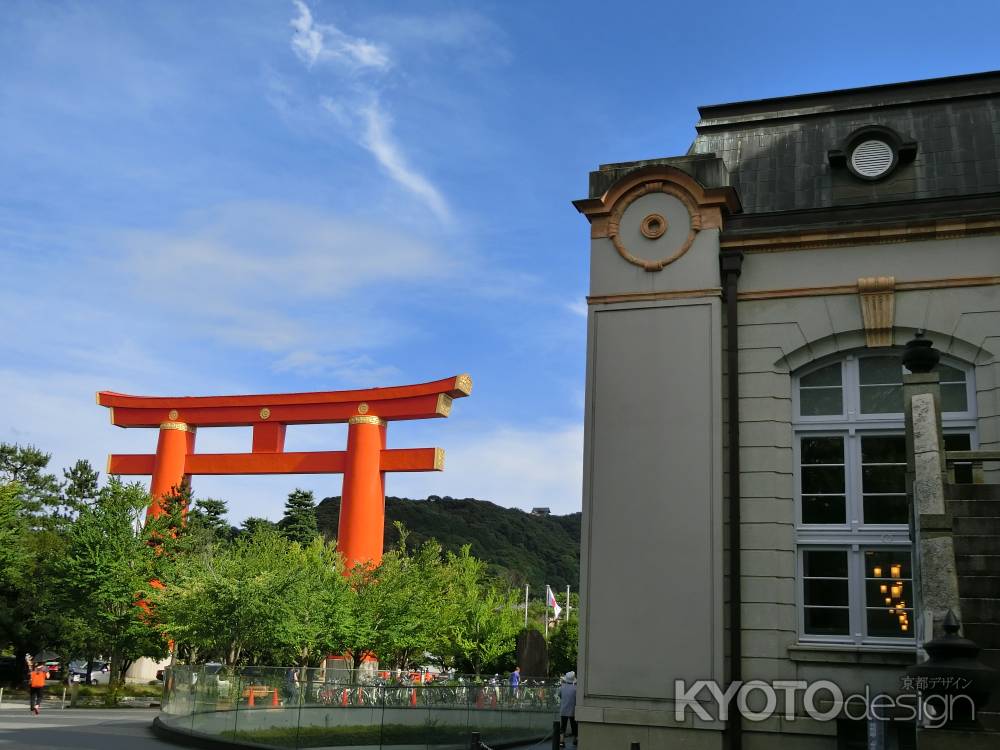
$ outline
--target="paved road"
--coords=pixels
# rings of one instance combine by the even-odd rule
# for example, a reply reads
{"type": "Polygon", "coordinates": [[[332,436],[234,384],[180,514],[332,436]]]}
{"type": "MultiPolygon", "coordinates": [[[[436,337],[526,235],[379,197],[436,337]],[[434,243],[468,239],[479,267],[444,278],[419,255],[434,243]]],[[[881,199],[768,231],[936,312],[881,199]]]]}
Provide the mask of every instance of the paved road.
{"type": "MultiPolygon", "coordinates": [[[[158,739],[151,733],[150,726],[158,709],[60,709],[56,706],[44,706],[39,717],[29,713],[26,702],[5,700],[0,708],[0,750],[14,749],[21,750],[107,750],[165,750],[178,747],[158,739]]],[[[552,746],[548,741],[512,750],[546,750],[552,746]]],[[[567,744],[568,750],[576,748],[572,738],[567,744]]]]}
{"type": "Polygon", "coordinates": [[[157,709],[62,709],[45,705],[40,716],[30,714],[26,703],[12,704],[5,700],[0,715],[0,749],[13,748],[29,750],[65,750],[69,748],[84,750],[138,750],[175,748],[176,746],[157,739],[149,728],[157,713],[157,709]]]}

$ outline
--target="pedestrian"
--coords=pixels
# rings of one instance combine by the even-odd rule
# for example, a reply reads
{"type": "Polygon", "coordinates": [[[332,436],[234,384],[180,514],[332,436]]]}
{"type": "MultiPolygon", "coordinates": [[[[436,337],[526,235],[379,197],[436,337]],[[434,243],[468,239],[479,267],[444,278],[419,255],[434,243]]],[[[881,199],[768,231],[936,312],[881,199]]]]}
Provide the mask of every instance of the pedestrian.
{"type": "Polygon", "coordinates": [[[30,711],[36,715],[40,714],[41,703],[47,675],[48,671],[44,664],[39,663],[30,673],[29,679],[30,691],[30,711]]]}
{"type": "Polygon", "coordinates": [[[299,691],[300,683],[298,670],[293,667],[287,670],[285,684],[286,698],[286,703],[291,704],[297,704],[299,700],[299,691]]]}
{"type": "Polygon", "coordinates": [[[521,675],[519,666],[515,666],[514,670],[511,674],[509,680],[511,691],[511,696],[515,701],[519,696],[519,688],[521,675]]]}
{"type": "Polygon", "coordinates": [[[560,729],[561,733],[560,748],[565,746],[567,723],[571,725],[573,738],[578,737],[578,729],[575,717],[575,709],[577,688],[576,683],[576,675],[574,671],[569,671],[562,677],[559,690],[560,702],[560,729]]]}

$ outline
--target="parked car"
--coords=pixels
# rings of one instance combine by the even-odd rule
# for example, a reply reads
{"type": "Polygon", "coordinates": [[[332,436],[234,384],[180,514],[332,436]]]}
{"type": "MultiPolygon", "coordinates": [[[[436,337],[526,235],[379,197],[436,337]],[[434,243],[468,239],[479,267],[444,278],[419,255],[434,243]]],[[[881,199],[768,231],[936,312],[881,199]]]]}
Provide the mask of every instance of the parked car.
{"type": "Polygon", "coordinates": [[[110,681],[110,666],[108,662],[100,661],[94,661],[89,675],[87,675],[87,661],[75,661],[70,664],[71,681],[77,683],[81,682],[91,685],[108,684],[110,681]]]}

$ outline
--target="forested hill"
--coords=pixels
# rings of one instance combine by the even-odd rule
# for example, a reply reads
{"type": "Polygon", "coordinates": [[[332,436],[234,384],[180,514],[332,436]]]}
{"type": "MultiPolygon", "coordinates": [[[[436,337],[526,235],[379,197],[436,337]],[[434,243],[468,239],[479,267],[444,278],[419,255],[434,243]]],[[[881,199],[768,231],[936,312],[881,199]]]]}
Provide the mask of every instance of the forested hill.
{"type": "MultiPolygon", "coordinates": [[[[447,549],[457,551],[462,545],[469,544],[474,555],[488,563],[492,572],[506,576],[516,584],[529,583],[535,591],[547,584],[560,591],[570,584],[577,591],[579,584],[579,556],[582,514],[535,516],[520,510],[500,507],[488,501],[431,496],[425,500],[386,497],[386,548],[393,546],[399,539],[393,522],[400,521],[409,532],[408,544],[415,546],[433,537],[447,549]]],[[[324,498],[317,506],[317,520],[320,531],[329,538],[336,538],[341,497],[324,498]]]]}

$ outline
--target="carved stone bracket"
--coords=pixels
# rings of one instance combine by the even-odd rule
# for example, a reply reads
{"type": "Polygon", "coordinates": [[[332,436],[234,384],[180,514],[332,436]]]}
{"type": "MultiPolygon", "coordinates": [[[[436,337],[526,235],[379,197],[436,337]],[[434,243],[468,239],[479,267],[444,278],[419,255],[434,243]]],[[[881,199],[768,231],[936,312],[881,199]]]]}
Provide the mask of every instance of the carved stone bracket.
{"type": "Polygon", "coordinates": [[[894,306],[895,278],[891,276],[859,278],[857,283],[863,324],[865,329],[867,346],[873,348],[891,346],[894,321],[894,306]]]}

